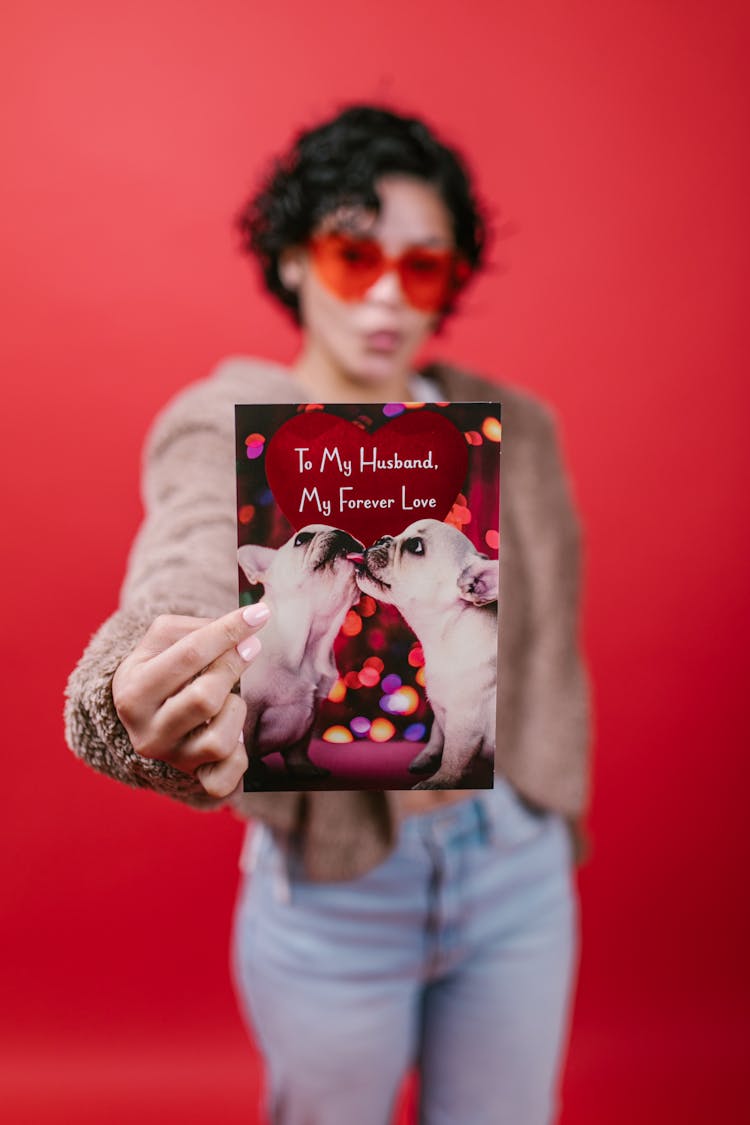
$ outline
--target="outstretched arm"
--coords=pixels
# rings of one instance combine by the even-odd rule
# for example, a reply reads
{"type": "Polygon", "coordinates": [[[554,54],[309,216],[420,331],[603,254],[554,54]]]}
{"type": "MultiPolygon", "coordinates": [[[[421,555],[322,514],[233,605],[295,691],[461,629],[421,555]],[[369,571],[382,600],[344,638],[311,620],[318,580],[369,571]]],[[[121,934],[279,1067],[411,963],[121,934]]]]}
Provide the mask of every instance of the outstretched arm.
{"type": "Polygon", "coordinates": [[[260,625],[247,622],[236,607],[236,554],[233,416],[231,400],[219,404],[204,385],[187,392],[157,420],[147,444],[144,469],[144,520],[132,550],[119,609],[96,633],[69,681],[66,702],[66,734],[73,752],[98,770],[134,786],[154,789],[195,805],[212,807],[236,786],[244,768],[244,748],[239,741],[245,706],[231,689],[254,652],[243,646],[260,625]]]}

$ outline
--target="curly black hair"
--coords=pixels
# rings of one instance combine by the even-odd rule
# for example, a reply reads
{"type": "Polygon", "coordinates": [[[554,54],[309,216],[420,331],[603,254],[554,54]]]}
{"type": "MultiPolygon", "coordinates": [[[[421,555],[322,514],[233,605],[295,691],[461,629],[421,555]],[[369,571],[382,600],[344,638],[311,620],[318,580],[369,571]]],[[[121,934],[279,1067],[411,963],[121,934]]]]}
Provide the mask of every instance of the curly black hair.
{"type": "MultiPolygon", "coordinates": [[[[243,252],[258,257],[267,289],[289,309],[296,323],[301,323],[297,294],[285,286],[278,271],[281,253],[291,246],[304,244],[322,218],[344,204],[362,205],[378,214],[380,203],[374,186],[377,179],[388,172],[414,175],[435,187],[452,217],[456,247],[474,273],[481,267],[487,238],[487,226],[484,210],[476,198],[467,169],[458,153],[441,142],[422,120],[401,115],[383,107],[368,105],[351,105],[317,127],[299,132],[288,152],[275,160],[260,189],[247,202],[236,219],[243,252]]],[[[442,311],[441,322],[455,307],[455,296],[442,311]]]]}

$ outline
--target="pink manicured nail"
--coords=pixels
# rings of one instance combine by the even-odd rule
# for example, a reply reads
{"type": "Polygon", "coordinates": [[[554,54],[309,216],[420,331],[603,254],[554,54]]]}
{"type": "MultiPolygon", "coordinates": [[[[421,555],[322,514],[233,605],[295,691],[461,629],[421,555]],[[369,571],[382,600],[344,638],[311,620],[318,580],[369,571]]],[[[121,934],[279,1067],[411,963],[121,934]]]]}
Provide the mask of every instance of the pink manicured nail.
{"type": "Polygon", "coordinates": [[[259,652],[261,648],[261,641],[254,636],[249,638],[237,645],[237,650],[242,659],[247,662],[251,661],[259,652]]]}
{"type": "Polygon", "coordinates": [[[270,611],[268,607],[265,603],[261,602],[255,605],[249,606],[244,609],[242,614],[243,618],[248,625],[255,626],[259,625],[266,621],[270,615],[270,611]]]}

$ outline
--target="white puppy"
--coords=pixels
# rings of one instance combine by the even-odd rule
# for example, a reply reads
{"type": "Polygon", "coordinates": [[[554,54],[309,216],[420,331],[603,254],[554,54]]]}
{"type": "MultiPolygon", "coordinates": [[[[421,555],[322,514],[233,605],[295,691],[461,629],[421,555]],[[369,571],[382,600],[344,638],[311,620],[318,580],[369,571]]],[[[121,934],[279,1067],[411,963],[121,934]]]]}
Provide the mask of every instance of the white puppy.
{"type": "Polygon", "coordinates": [[[250,582],[264,584],[264,599],[272,613],[263,631],[261,656],[241,675],[240,692],[248,707],[244,731],[249,760],[249,781],[260,788],[266,771],[261,759],[275,750],[280,752],[290,773],[301,778],[327,776],[330,772],[313,764],[307,753],[318,703],[327,696],[338,674],[333,657],[333,644],[348,610],[361,596],[355,581],[355,567],[346,555],[362,550],[362,544],[342,530],[313,523],[301,529],[277,550],[258,545],[245,545],[238,550],[238,562],[250,582]]]}
{"type": "Polygon", "coordinates": [[[362,590],[381,601],[395,605],[416,635],[424,650],[426,691],[435,716],[430,739],[408,768],[417,773],[437,769],[433,776],[416,784],[414,789],[445,789],[465,786],[478,756],[493,758],[496,733],[496,678],[498,563],[480,556],[466,536],[450,525],[431,519],[415,521],[396,538],[385,536],[365,551],[357,568],[357,582],[362,590]]]}

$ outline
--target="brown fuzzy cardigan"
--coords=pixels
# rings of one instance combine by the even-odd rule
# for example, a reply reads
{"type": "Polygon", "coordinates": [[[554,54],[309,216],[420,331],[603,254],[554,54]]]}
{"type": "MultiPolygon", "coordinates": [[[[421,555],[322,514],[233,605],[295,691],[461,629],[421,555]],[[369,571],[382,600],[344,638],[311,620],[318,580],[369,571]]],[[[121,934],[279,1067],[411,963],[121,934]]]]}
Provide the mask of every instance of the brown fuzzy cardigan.
{"type": "MultiPolygon", "coordinates": [[[[309,398],[280,365],[237,357],[223,362],[212,376],[187,388],[157,418],[146,445],[143,492],[146,516],[132,549],[118,611],[96,632],[68,683],[65,713],[67,740],[74,753],[102,772],[134,786],[150,788],[199,807],[213,808],[230,803],[242,818],[260,818],[282,832],[299,834],[307,872],[315,880],[354,878],[382,860],[395,842],[397,818],[393,794],[377,792],[243,793],[222,802],[207,796],[194,778],[162,762],[141,757],[134,750],[112,704],[111,681],[117,667],[159,613],[172,613],[216,617],[237,606],[234,439],[234,403],[299,402],[309,398]]],[[[433,365],[425,373],[440,383],[446,401],[501,401],[503,424],[502,464],[500,636],[496,767],[528,801],[576,820],[584,809],[588,787],[589,699],[578,639],[580,534],[549,410],[525,393],[485,382],[444,365],[433,365]]]]}

